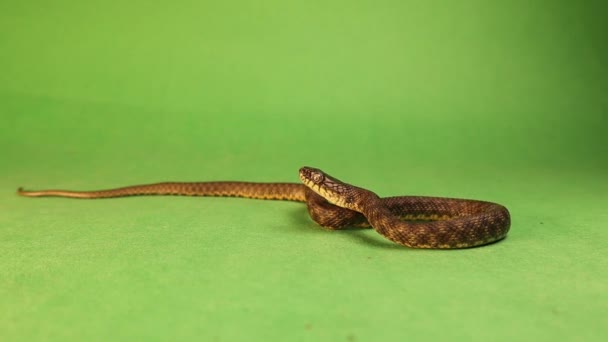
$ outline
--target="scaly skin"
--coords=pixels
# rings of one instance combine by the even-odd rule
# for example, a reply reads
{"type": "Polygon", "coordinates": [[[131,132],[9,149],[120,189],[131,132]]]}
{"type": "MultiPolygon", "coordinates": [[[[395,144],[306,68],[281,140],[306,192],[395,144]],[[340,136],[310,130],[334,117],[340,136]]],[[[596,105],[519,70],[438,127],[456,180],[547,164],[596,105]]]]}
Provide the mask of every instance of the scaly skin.
{"type": "Polygon", "coordinates": [[[45,197],[50,196],[89,199],[150,195],[221,196],[241,197],[256,199],[283,200],[306,202],[311,218],[323,227],[337,229],[351,226],[372,227],[380,234],[399,244],[414,248],[441,248],[448,249],[478,246],[497,241],[505,237],[510,227],[510,216],[507,208],[495,203],[473,200],[427,197],[407,196],[379,198],[374,192],[347,184],[317,169],[304,167],[299,170],[302,183],[206,182],[170,182],[130,186],[113,189],[94,191],[46,190],[34,191],[18,190],[19,195],[30,197],[45,197]],[[410,222],[414,220],[428,222],[410,222]]]}

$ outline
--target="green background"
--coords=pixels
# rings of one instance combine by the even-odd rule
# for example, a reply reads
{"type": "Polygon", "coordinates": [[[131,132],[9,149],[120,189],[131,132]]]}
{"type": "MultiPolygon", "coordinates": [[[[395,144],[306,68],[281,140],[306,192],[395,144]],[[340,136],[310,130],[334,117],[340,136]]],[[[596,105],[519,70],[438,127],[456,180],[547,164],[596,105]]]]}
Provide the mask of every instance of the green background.
{"type": "Polygon", "coordinates": [[[0,8],[0,340],[110,340],[196,338],[208,341],[257,340],[295,341],[470,340],[599,341],[608,338],[608,58],[606,10],[600,2],[544,1],[149,1],[3,1],[0,8]],[[413,250],[392,244],[372,230],[325,231],[310,221],[303,204],[222,198],[153,197],[90,201],[20,198],[14,194],[16,187],[92,189],[166,180],[200,181],[213,180],[298,181],[297,170],[302,165],[316,166],[348,182],[372,189],[382,196],[411,194],[475,198],[499,202],[510,209],[513,221],[508,239],[488,247],[451,251],[413,250]]]}

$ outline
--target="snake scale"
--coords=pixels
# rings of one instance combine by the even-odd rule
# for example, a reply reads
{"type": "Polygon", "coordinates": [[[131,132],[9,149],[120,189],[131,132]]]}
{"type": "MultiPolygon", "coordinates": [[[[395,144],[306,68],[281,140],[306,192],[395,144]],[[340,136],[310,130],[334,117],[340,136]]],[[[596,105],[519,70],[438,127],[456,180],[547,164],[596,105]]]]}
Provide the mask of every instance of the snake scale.
{"type": "Polygon", "coordinates": [[[89,199],[149,195],[224,196],[305,202],[311,218],[321,226],[332,229],[338,229],[355,226],[362,227],[372,227],[379,233],[395,243],[414,248],[430,248],[445,249],[464,248],[484,245],[500,240],[506,236],[510,227],[510,213],[505,207],[496,203],[474,200],[435,197],[405,196],[381,198],[371,191],[345,183],[318,169],[303,166],[298,173],[302,183],[266,183],[244,182],[169,182],[130,186],[112,189],[95,191],[46,190],[36,191],[27,191],[20,188],[17,194],[30,197],[52,196],[89,199]]]}

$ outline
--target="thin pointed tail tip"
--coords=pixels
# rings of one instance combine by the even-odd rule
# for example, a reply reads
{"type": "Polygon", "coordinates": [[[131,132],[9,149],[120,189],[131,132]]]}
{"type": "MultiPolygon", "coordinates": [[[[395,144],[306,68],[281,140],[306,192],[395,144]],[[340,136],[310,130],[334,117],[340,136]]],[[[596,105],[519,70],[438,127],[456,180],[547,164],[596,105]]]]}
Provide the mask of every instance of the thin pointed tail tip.
{"type": "Polygon", "coordinates": [[[17,195],[25,197],[37,197],[41,196],[39,192],[24,189],[23,187],[19,187],[16,192],[17,195]]]}

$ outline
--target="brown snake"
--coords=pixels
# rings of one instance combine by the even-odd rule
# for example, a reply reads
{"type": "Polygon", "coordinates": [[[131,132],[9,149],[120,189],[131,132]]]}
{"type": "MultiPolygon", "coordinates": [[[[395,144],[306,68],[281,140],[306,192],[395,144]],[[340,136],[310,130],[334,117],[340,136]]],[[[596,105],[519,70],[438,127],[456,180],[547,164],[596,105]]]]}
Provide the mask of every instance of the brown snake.
{"type": "Polygon", "coordinates": [[[306,203],[311,217],[321,226],[332,229],[340,229],[351,226],[372,227],[383,236],[399,244],[414,248],[436,248],[449,249],[479,246],[497,241],[505,237],[510,227],[510,213],[504,206],[495,203],[473,200],[433,197],[405,196],[381,198],[371,191],[347,184],[317,169],[303,166],[299,172],[302,183],[206,182],[170,182],[130,186],[106,190],[92,191],[47,190],[35,191],[18,190],[19,195],[31,197],[52,196],[89,199],[147,195],[227,196],[260,199],[297,201],[306,203]]]}

